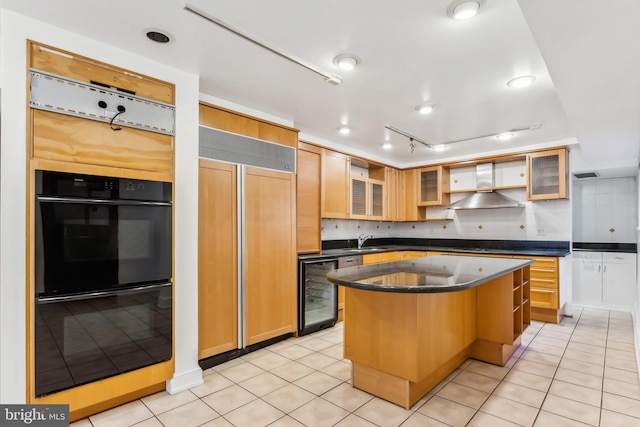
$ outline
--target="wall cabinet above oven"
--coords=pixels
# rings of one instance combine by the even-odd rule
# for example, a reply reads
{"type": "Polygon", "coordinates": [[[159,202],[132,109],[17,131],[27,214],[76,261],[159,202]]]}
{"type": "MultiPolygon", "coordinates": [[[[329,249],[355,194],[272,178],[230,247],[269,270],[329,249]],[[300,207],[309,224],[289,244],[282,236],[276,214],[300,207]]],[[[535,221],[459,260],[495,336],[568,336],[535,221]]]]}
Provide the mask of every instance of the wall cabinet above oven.
{"type": "Polygon", "coordinates": [[[35,159],[45,161],[38,168],[63,170],[74,172],[86,172],[74,165],[88,165],[134,171],[145,171],[166,175],[158,179],[173,180],[173,135],[155,132],[153,125],[128,126],[127,122],[138,123],[140,119],[133,117],[135,108],[146,100],[157,105],[170,107],[174,102],[174,85],[124,70],[53,48],[31,42],[29,49],[29,68],[46,73],[46,77],[40,77],[40,83],[55,81],[55,76],[60,76],[60,80],[69,79],[57,89],[55,84],[49,83],[53,91],[40,88],[40,94],[47,95],[47,104],[54,104],[48,108],[35,101],[29,110],[31,155],[35,159]],[[69,87],[88,88],[84,90],[76,89],[78,107],[73,106],[74,101],[62,92],[69,87]],[[55,97],[60,99],[68,108],[55,108],[55,97]],[[92,98],[103,88],[104,98],[97,101],[92,98]],[[92,107],[95,100],[95,109],[80,107],[90,101],[92,107]]]}

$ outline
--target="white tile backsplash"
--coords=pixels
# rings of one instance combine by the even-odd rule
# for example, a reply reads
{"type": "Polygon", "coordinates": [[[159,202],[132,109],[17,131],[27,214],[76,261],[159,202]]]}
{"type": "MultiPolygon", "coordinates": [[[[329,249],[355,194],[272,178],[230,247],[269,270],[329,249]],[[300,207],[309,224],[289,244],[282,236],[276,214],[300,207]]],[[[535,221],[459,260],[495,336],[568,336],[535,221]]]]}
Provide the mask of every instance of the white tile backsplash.
{"type": "Polygon", "coordinates": [[[621,243],[635,243],[636,237],[637,208],[638,204],[637,198],[636,181],[635,177],[624,177],[622,178],[600,179],[573,182],[573,240],[580,242],[621,243]]]}
{"type": "Polygon", "coordinates": [[[427,218],[451,216],[451,220],[420,222],[384,222],[326,219],[322,219],[322,240],[354,239],[362,233],[373,234],[376,238],[391,237],[449,239],[518,240],[552,240],[567,241],[571,240],[571,202],[567,200],[560,200],[533,202],[527,201],[523,188],[500,191],[505,195],[523,203],[525,208],[515,208],[468,210],[451,211],[440,207],[427,207],[427,218]]]}

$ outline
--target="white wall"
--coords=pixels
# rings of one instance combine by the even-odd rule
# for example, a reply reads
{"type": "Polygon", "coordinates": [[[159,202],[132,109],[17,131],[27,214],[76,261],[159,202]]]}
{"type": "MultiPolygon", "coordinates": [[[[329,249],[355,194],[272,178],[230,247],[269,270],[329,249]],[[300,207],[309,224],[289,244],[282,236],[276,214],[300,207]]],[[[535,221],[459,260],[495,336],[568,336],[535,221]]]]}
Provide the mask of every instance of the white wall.
{"type": "MultiPolygon", "coordinates": [[[[636,274],[637,300],[633,305],[632,310],[632,314],[634,322],[634,326],[636,353],[636,360],[640,371],[640,276],[640,257],[636,257],[638,265],[637,264],[636,274]]],[[[636,198],[638,215],[636,223],[636,241],[637,247],[640,247],[640,186],[637,186],[637,194],[636,198]]],[[[640,182],[640,168],[638,168],[636,176],[636,182],[640,182]]]]}
{"type": "Polygon", "coordinates": [[[176,367],[174,377],[167,386],[170,391],[177,391],[202,382],[202,373],[197,363],[197,177],[198,127],[198,77],[150,60],[3,9],[0,14],[0,104],[2,119],[0,154],[0,273],[0,403],[24,403],[26,394],[26,307],[25,285],[26,281],[26,222],[25,200],[26,154],[26,42],[30,39],[98,60],[145,74],[176,84],[176,146],[175,258],[175,357],[176,367]]]}

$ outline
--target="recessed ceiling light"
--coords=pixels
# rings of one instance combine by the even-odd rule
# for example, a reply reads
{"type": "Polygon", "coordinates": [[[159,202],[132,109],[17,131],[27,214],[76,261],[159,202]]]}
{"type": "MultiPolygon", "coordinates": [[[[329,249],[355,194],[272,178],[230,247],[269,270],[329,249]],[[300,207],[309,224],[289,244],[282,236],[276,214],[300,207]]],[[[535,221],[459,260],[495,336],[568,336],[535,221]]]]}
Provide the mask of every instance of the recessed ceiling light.
{"type": "Polygon", "coordinates": [[[438,144],[440,145],[434,145],[430,147],[433,151],[442,151],[446,150],[447,146],[443,144],[438,144]]]}
{"type": "Polygon", "coordinates": [[[390,150],[392,148],[392,144],[388,142],[387,142],[382,145],[382,148],[386,150],[390,150]]]}
{"type": "Polygon", "coordinates": [[[165,44],[170,42],[175,38],[171,34],[164,30],[158,28],[152,27],[146,27],[142,29],[142,33],[150,40],[158,43],[165,44]]]}
{"type": "Polygon", "coordinates": [[[342,126],[338,128],[338,132],[343,135],[347,135],[350,134],[351,130],[349,127],[345,126],[342,126]]]}
{"type": "Polygon", "coordinates": [[[424,115],[430,114],[434,110],[435,106],[433,105],[419,105],[414,108],[421,114],[425,114],[424,115]]]}
{"type": "Polygon", "coordinates": [[[358,57],[354,55],[350,54],[342,54],[337,56],[333,59],[333,63],[341,69],[346,71],[350,71],[354,69],[358,65],[360,61],[358,57]]]}
{"type": "Polygon", "coordinates": [[[497,139],[501,141],[505,141],[509,140],[515,136],[516,135],[512,132],[504,132],[497,135],[496,136],[497,139]]]}
{"type": "Polygon", "coordinates": [[[507,86],[511,87],[512,88],[523,88],[528,86],[533,83],[536,79],[536,77],[532,75],[525,75],[523,76],[519,76],[512,79],[507,82],[507,86]]]}
{"type": "Polygon", "coordinates": [[[465,20],[474,17],[478,12],[480,5],[477,1],[466,1],[459,4],[453,8],[452,15],[453,19],[458,20],[465,20]]]}

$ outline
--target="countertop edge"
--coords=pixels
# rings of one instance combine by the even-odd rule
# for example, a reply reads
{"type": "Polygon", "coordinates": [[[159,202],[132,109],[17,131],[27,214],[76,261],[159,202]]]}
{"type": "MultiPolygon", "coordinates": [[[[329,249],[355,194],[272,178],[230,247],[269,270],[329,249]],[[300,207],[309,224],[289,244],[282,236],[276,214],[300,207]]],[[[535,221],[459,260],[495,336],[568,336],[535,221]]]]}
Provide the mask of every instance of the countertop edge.
{"type": "MultiPolygon", "coordinates": [[[[420,287],[412,286],[398,286],[365,284],[344,280],[339,278],[331,277],[331,273],[327,273],[327,279],[334,284],[356,289],[380,292],[397,293],[443,293],[460,291],[473,288],[509,273],[520,269],[535,262],[535,260],[523,260],[517,266],[505,269],[482,278],[460,284],[445,286],[424,286],[420,287]]],[[[439,255],[442,256],[452,256],[450,255],[439,255]]],[[[404,262],[402,261],[393,261],[396,262],[404,262]]],[[[357,267],[348,267],[351,268],[359,268],[357,267]]]]}
{"type": "Polygon", "coordinates": [[[459,253],[472,253],[480,256],[485,255],[536,256],[564,257],[571,254],[571,250],[516,250],[502,250],[498,249],[484,250],[479,250],[475,248],[464,249],[460,248],[450,248],[431,246],[384,245],[384,246],[363,247],[361,251],[356,248],[348,248],[324,250],[319,253],[312,253],[298,254],[298,258],[301,260],[314,258],[319,259],[331,257],[366,255],[381,253],[401,251],[425,251],[459,253]]]}

